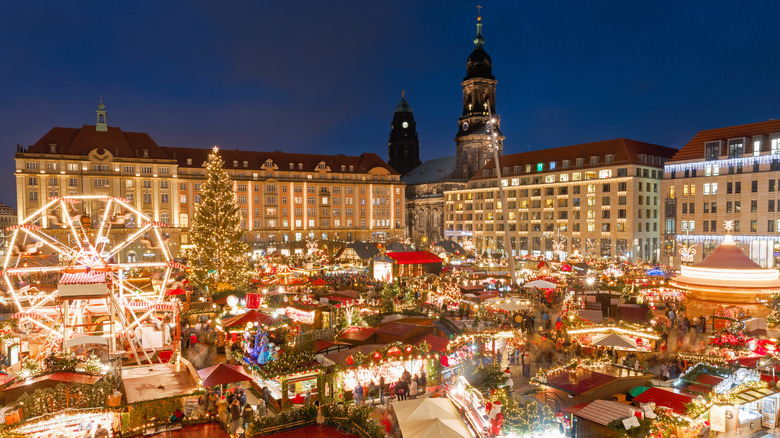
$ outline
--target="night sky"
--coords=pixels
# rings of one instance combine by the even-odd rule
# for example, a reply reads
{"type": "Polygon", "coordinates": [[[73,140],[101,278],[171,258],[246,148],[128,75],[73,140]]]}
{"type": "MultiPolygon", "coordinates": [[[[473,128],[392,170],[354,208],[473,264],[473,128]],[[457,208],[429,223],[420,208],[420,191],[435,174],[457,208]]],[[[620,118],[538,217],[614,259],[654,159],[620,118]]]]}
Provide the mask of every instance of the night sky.
{"type": "MultiPolygon", "coordinates": [[[[12,158],[17,144],[31,145],[54,126],[75,127],[95,123],[95,106],[102,95],[108,111],[108,124],[129,131],[147,132],[162,146],[241,148],[255,150],[358,154],[368,150],[385,158],[392,114],[403,89],[414,111],[420,137],[422,160],[454,154],[454,141],[462,100],[460,84],[475,33],[476,1],[386,1],[362,1],[246,1],[64,2],[5,2],[0,8],[0,141],[6,158],[0,182],[10,189],[0,192],[0,201],[16,206],[12,158]]],[[[680,148],[699,130],[780,118],[779,34],[771,19],[780,13],[780,2],[751,2],[749,7],[733,1],[685,2],[547,2],[483,1],[485,48],[492,57],[498,82],[497,103],[508,153],[622,137],[680,148]]]]}

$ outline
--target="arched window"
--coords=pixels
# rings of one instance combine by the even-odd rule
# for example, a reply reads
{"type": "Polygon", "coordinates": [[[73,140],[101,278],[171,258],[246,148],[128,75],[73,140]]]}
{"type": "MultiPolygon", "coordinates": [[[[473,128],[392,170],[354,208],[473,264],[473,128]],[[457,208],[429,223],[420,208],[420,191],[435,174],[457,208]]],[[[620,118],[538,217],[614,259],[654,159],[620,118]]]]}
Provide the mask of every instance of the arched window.
{"type": "Polygon", "coordinates": [[[166,212],[164,212],[160,214],[160,222],[161,222],[167,225],[170,225],[170,214],[166,212]]]}

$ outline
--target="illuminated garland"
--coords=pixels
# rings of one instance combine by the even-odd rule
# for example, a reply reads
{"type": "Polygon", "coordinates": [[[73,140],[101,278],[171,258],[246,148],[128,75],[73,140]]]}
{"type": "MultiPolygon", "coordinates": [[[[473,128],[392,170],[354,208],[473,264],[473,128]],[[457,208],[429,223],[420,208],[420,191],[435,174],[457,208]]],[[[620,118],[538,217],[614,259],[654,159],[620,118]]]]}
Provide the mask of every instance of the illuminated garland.
{"type": "Polygon", "coordinates": [[[220,156],[218,148],[214,147],[208,158],[206,165],[206,180],[201,187],[202,202],[196,204],[190,233],[193,246],[186,254],[190,261],[191,271],[190,279],[195,285],[208,288],[212,292],[218,291],[219,285],[230,285],[232,289],[242,289],[249,283],[249,268],[247,256],[248,246],[242,239],[241,218],[233,189],[233,182],[223,167],[225,163],[220,156]]]}
{"type": "Polygon", "coordinates": [[[504,421],[502,431],[502,435],[518,434],[516,435],[531,434],[545,434],[558,428],[554,413],[548,406],[532,401],[525,405],[521,405],[512,397],[508,397],[505,391],[500,390],[495,392],[495,399],[492,401],[500,400],[502,408],[501,411],[504,417],[504,421]]]}
{"type": "Polygon", "coordinates": [[[697,398],[686,404],[687,415],[694,420],[700,416],[714,405],[732,405],[739,400],[737,396],[742,392],[749,389],[764,389],[769,387],[768,382],[760,381],[751,381],[740,383],[738,386],[723,394],[711,393],[709,399],[697,398]]]}
{"type": "Polygon", "coordinates": [[[645,338],[651,340],[656,340],[660,339],[660,336],[653,334],[648,328],[648,331],[641,331],[633,330],[616,326],[596,326],[580,329],[572,329],[567,331],[570,335],[602,333],[613,333],[635,337],[645,338]]]}

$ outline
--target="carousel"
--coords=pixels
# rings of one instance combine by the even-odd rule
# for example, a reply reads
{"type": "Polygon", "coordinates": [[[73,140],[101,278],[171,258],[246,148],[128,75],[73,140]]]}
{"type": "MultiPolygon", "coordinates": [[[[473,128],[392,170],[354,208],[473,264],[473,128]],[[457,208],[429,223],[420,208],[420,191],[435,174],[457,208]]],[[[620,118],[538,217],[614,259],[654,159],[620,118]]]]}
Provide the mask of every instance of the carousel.
{"type": "Polygon", "coordinates": [[[780,292],[780,270],[762,268],[738,248],[730,233],[732,229],[731,221],[727,221],[726,228],[727,234],[719,247],[701,262],[694,266],[685,265],[681,267],[681,274],[671,279],[671,286],[685,291],[688,302],[687,308],[689,313],[695,315],[715,315],[719,307],[739,307],[745,316],[764,317],[770,312],[765,303],[771,300],[771,296],[780,292]]]}

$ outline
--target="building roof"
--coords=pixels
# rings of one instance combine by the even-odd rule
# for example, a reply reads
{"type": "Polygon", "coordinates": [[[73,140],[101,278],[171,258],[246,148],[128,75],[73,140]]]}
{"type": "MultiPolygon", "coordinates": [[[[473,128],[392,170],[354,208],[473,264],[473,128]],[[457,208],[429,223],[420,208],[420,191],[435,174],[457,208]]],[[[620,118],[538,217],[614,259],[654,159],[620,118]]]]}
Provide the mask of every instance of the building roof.
{"type": "MultiPolygon", "coordinates": [[[[562,170],[561,165],[562,160],[569,160],[569,170],[586,169],[605,166],[606,155],[614,155],[611,165],[628,164],[638,164],[661,168],[664,161],[673,156],[677,149],[624,138],[614,139],[548,149],[499,156],[499,162],[502,168],[510,167],[510,171],[507,175],[502,172],[502,177],[521,176],[529,176],[547,172],[558,172],[562,170]],[[597,165],[591,165],[590,157],[595,156],[599,158],[597,165]],[[584,159],[582,167],[575,167],[577,158],[584,159]],[[649,160],[651,156],[661,158],[661,164],[649,160]],[[525,173],[525,165],[532,165],[532,173],[525,173]],[[558,164],[555,169],[550,169],[549,162],[554,161],[558,164]],[[538,163],[543,163],[543,171],[538,173],[537,168],[538,163]],[[520,166],[518,174],[515,171],[515,166],[520,166]],[[641,155],[648,157],[643,160],[641,155]]],[[[494,160],[490,159],[484,167],[472,177],[470,181],[495,178],[492,171],[495,167],[494,160]],[[483,170],[489,170],[489,176],[484,176],[483,170]]]]}
{"type": "MultiPolygon", "coordinates": [[[[270,159],[279,171],[299,171],[312,172],[322,161],[334,173],[364,174],[377,167],[385,169],[392,175],[400,175],[375,153],[363,153],[359,156],[292,153],[279,151],[249,151],[245,150],[221,148],[220,154],[225,163],[225,169],[259,169],[270,159]],[[243,162],[247,160],[247,167],[244,166],[243,162]],[[341,165],[345,166],[344,171],[341,170],[341,165]],[[302,163],[302,170],[298,165],[302,163]],[[289,168],[292,163],[293,169],[289,168]]],[[[175,147],[163,147],[164,152],[177,161],[181,168],[202,168],[203,163],[207,161],[211,149],[175,147]],[[191,164],[188,164],[187,159],[191,159],[191,164]]]]}
{"type": "Polygon", "coordinates": [[[444,239],[446,240],[441,240],[433,244],[431,248],[439,247],[443,251],[449,254],[453,254],[458,255],[465,254],[468,252],[457,242],[452,240],[448,240],[444,239]]]}
{"type": "Polygon", "coordinates": [[[76,155],[85,156],[91,151],[97,149],[100,154],[107,151],[116,157],[131,158],[137,158],[142,156],[143,150],[147,150],[148,158],[155,159],[170,159],[167,155],[148,134],[122,131],[120,127],[108,127],[107,131],[97,131],[95,125],[83,125],[82,128],[72,128],[54,127],[34,144],[24,151],[27,153],[76,155]]]}
{"type": "Polygon", "coordinates": [[[414,344],[419,345],[424,341],[428,343],[431,347],[431,351],[439,352],[442,353],[446,352],[448,346],[450,341],[446,338],[439,336],[428,334],[423,337],[414,344]]]}
{"type": "Polygon", "coordinates": [[[591,421],[606,427],[611,421],[625,419],[632,416],[637,412],[641,411],[631,406],[618,402],[606,400],[596,400],[578,411],[574,415],[591,421]]]}
{"type": "Polygon", "coordinates": [[[721,244],[707,257],[702,261],[696,265],[697,267],[715,269],[744,269],[748,270],[759,269],[763,269],[734,244],[721,244]]]}
{"type": "Polygon", "coordinates": [[[436,255],[427,251],[410,251],[408,252],[386,252],[385,255],[393,259],[398,265],[409,264],[418,264],[441,263],[442,259],[436,255]]]}
{"type": "MultiPolygon", "coordinates": [[[[109,126],[106,131],[97,131],[95,125],[83,125],[82,128],[71,128],[55,127],[23,152],[34,154],[48,154],[86,156],[96,148],[101,155],[107,151],[115,157],[177,160],[180,167],[189,168],[201,168],[212,149],[206,148],[160,147],[147,133],[129,132],[122,131],[119,127],[109,126]],[[146,149],[147,156],[143,156],[146,149]]],[[[322,162],[329,167],[331,172],[355,174],[367,173],[374,168],[382,168],[392,175],[400,175],[375,153],[363,153],[358,156],[290,153],[281,151],[263,152],[232,149],[220,149],[220,153],[225,163],[225,169],[244,168],[244,161],[248,161],[246,168],[257,170],[270,158],[280,171],[290,170],[312,172],[322,162]],[[345,165],[345,170],[341,171],[341,165],[345,165]],[[289,165],[293,163],[294,169],[290,169],[289,165]],[[299,164],[304,166],[299,170],[299,164]]]]}
{"type": "Polygon", "coordinates": [[[8,205],[1,202],[0,203],[0,216],[7,215],[16,215],[16,210],[8,205]]]}
{"type": "Polygon", "coordinates": [[[697,395],[684,392],[678,389],[655,387],[651,387],[639,395],[634,397],[633,401],[644,403],[654,402],[658,406],[668,407],[678,414],[686,414],[686,404],[691,402],[697,395]]]}
{"type": "Polygon", "coordinates": [[[402,176],[401,180],[408,185],[437,182],[447,180],[456,180],[451,176],[455,170],[456,160],[456,156],[454,155],[426,161],[416,168],[402,176]]]}
{"type": "Polygon", "coordinates": [[[378,334],[406,339],[413,336],[418,335],[420,330],[425,330],[427,326],[404,322],[397,321],[388,323],[380,327],[377,331],[378,334]]]}
{"type": "MultiPolygon", "coordinates": [[[[672,158],[670,162],[678,161],[699,160],[704,161],[705,157],[705,144],[710,141],[725,140],[742,137],[750,137],[758,135],[766,135],[780,132],[780,120],[771,120],[767,121],[700,131],[681,149],[672,158]]],[[[752,145],[749,141],[744,147],[743,152],[745,153],[752,152],[752,145]]],[[[724,141],[720,155],[727,155],[727,145],[724,141]]],[[[767,148],[767,142],[765,142],[763,147],[767,148]]]]}

